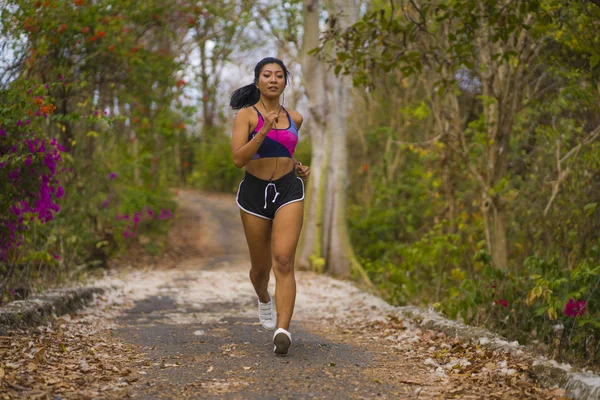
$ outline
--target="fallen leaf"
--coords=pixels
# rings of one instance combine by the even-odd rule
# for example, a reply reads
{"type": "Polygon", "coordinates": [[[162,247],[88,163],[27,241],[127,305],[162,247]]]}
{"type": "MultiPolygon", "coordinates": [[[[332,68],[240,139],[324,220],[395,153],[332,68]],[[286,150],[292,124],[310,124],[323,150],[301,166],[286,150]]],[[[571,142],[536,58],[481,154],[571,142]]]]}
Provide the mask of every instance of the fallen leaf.
{"type": "Polygon", "coordinates": [[[566,392],[566,390],[560,388],[556,388],[549,393],[549,395],[556,398],[556,397],[561,398],[565,396],[566,392]]]}
{"type": "Polygon", "coordinates": [[[429,330],[425,331],[424,331],[422,335],[422,340],[426,341],[430,341],[435,335],[435,334],[433,331],[429,330]]]}
{"type": "Polygon", "coordinates": [[[39,363],[41,363],[45,361],[45,359],[46,347],[42,347],[34,356],[34,362],[39,363]]]}
{"type": "Polygon", "coordinates": [[[489,370],[493,370],[497,369],[497,367],[494,363],[488,362],[483,366],[489,370]]]}

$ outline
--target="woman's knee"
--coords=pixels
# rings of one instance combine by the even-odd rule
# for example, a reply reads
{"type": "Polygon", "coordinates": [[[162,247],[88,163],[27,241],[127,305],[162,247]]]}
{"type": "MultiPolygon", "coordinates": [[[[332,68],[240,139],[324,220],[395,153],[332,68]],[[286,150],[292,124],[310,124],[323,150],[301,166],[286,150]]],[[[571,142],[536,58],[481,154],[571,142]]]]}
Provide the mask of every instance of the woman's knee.
{"type": "Polygon", "coordinates": [[[282,254],[273,254],[273,266],[274,272],[282,274],[288,274],[293,272],[294,268],[294,258],[292,255],[282,254]]]}

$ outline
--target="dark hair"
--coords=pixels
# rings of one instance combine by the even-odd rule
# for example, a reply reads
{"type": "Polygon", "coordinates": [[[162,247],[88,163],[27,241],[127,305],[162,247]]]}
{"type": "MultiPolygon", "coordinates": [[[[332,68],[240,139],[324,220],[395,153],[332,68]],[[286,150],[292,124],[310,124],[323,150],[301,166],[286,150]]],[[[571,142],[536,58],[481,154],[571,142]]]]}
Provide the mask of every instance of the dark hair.
{"type": "Polygon", "coordinates": [[[273,57],[267,57],[257,63],[254,69],[254,82],[250,84],[237,89],[231,95],[230,105],[234,110],[238,110],[242,108],[251,106],[258,102],[260,98],[260,93],[256,85],[258,81],[260,73],[265,65],[274,63],[279,65],[283,69],[285,82],[286,86],[287,86],[289,79],[289,72],[282,61],[273,57]]]}

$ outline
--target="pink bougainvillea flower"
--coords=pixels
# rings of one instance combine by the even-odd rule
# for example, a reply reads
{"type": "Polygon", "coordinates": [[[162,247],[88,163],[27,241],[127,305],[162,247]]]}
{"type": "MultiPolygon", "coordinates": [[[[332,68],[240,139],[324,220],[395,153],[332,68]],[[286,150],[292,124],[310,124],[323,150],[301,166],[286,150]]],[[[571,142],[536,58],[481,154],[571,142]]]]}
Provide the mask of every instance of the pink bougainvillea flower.
{"type": "Polygon", "coordinates": [[[159,220],[163,220],[171,218],[173,215],[169,210],[161,209],[161,211],[158,217],[159,220]]]}
{"type": "Polygon", "coordinates": [[[126,214],[124,215],[119,215],[118,210],[116,214],[116,219],[119,220],[129,220],[130,218],[130,216],[126,214]]]}
{"type": "Polygon", "coordinates": [[[508,303],[505,299],[501,299],[499,300],[494,300],[494,304],[497,305],[501,305],[505,308],[508,308],[508,303]]]}
{"type": "Polygon", "coordinates": [[[582,316],[586,311],[586,301],[584,300],[580,300],[576,301],[572,298],[571,297],[565,306],[564,313],[564,314],[571,317],[582,316]]]}

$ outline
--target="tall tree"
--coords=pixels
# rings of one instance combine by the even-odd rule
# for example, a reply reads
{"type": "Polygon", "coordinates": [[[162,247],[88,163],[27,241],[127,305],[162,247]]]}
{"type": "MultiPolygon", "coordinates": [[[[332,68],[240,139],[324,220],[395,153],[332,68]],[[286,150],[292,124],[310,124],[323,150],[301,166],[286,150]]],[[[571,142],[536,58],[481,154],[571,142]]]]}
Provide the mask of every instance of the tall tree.
{"type": "MultiPolygon", "coordinates": [[[[347,127],[351,82],[348,77],[335,77],[334,72],[323,59],[310,54],[309,51],[319,46],[321,14],[321,3],[317,0],[305,0],[303,6],[303,42],[301,62],[311,116],[314,120],[314,131],[312,135],[312,173],[308,188],[307,215],[300,251],[300,263],[310,263],[314,269],[326,269],[334,274],[347,275],[353,270],[363,273],[354,257],[347,230],[345,215],[347,184],[347,127]]],[[[338,27],[345,30],[358,19],[358,3],[354,0],[331,0],[326,2],[328,28],[338,27]]]]}

